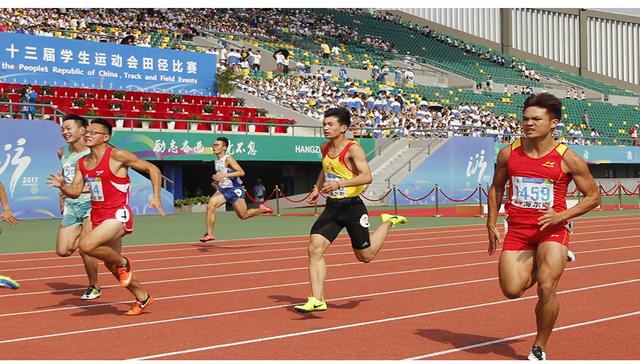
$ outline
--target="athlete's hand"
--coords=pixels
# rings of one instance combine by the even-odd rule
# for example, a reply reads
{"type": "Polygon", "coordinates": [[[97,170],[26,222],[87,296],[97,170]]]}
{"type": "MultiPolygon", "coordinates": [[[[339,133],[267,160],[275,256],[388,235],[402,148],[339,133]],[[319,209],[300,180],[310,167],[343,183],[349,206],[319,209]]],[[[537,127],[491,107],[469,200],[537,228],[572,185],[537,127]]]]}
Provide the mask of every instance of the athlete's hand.
{"type": "Polygon", "coordinates": [[[222,179],[226,177],[226,174],[222,173],[217,173],[213,175],[212,174],[212,179],[214,182],[218,182],[222,179]]]}
{"type": "Polygon", "coordinates": [[[323,193],[327,194],[340,188],[340,187],[337,181],[326,181],[328,182],[324,182],[322,187],[320,191],[323,193]]]}
{"type": "Polygon", "coordinates": [[[540,232],[550,225],[556,225],[561,223],[565,220],[562,215],[562,214],[557,212],[551,208],[547,209],[548,210],[543,210],[543,214],[539,219],[538,225],[541,225],[540,232]]]}
{"type": "Polygon", "coordinates": [[[50,188],[59,188],[63,186],[64,184],[64,177],[59,173],[55,174],[50,174],[48,178],[47,177],[47,182],[50,188]]]}
{"type": "Polygon", "coordinates": [[[318,189],[314,186],[313,190],[311,191],[307,200],[308,203],[311,204],[315,204],[319,195],[319,193],[318,189]]]}
{"type": "Polygon", "coordinates": [[[161,200],[159,198],[155,198],[154,196],[150,202],[150,206],[151,208],[155,208],[159,213],[161,216],[165,216],[163,209],[161,200]]]}
{"type": "Polygon", "coordinates": [[[494,225],[487,225],[488,234],[489,238],[488,253],[489,255],[493,255],[496,251],[497,245],[500,241],[500,234],[496,226],[494,225]]]}
{"type": "Polygon", "coordinates": [[[18,223],[18,221],[9,209],[4,209],[0,215],[0,221],[4,220],[8,222],[9,224],[14,225],[18,223]]]}

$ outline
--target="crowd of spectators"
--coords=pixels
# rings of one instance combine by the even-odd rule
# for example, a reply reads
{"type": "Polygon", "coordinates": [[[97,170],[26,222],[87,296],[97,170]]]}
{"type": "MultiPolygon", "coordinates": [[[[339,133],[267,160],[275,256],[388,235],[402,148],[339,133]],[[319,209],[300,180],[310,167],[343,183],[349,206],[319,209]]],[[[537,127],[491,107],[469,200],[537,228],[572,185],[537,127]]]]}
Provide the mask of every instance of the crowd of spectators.
{"type": "MultiPolygon", "coordinates": [[[[208,32],[241,35],[264,41],[279,41],[283,34],[320,39],[325,39],[317,51],[320,55],[338,58],[341,49],[335,44],[331,48],[326,40],[365,44],[390,52],[396,52],[393,44],[381,38],[359,33],[353,28],[337,25],[332,16],[304,9],[102,9],[4,8],[0,10],[0,31],[49,36],[60,30],[73,30],[78,38],[100,41],[119,42],[137,32],[143,34],[139,39],[131,38],[131,45],[150,46],[149,33],[159,30],[168,31],[175,38],[188,41],[194,37],[208,32]],[[107,32],[104,27],[112,28],[107,32]]],[[[349,107],[354,115],[354,125],[361,127],[379,127],[396,130],[401,135],[416,137],[439,135],[444,132],[452,135],[461,134],[477,136],[492,135],[506,142],[518,134],[517,120],[503,114],[497,115],[490,110],[474,104],[461,104],[455,107],[433,108],[426,101],[406,98],[400,90],[392,88],[376,94],[366,93],[349,79],[341,78],[339,82],[334,82],[330,71],[309,75],[309,65],[298,59],[291,62],[298,74],[291,77],[259,78],[247,75],[248,70],[260,70],[260,50],[224,46],[215,51],[220,57],[222,70],[230,66],[246,75],[240,82],[240,87],[320,120],[326,109],[337,106],[349,107]]],[[[386,12],[375,12],[374,17],[399,24],[466,53],[502,66],[514,69],[529,80],[539,82],[541,76],[513,58],[509,64],[500,54],[433,31],[428,27],[405,22],[401,18],[386,12]]],[[[392,73],[396,82],[412,83],[414,75],[411,69],[390,71],[387,65],[367,64],[372,80],[385,82],[392,73]]],[[[598,137],[598,131],[591,129],[590,135],[584,135],[580,128],[570,127],[564,130],[561,125],[560,134],[567,136],[570,143],[590,143],[598,137]]],[[[585,99],[584,90],[579,97],[577,89],[567,89],[567,98],[585,99]]],[[[279,71],[287,71],[291,64],[287,58],[279,63],[279,71]]],[[[532,88],[522,86],[520,91],[516,87],[513,93],[533,94],[532,88]]],[[[356,9],[340,9],[353,14],[362,13],[356,9]]],[[[493,92],[493,81],[487,82],[487,89],[493,92]]]]}
{"type": "MultiPolygon", "coordinates": [[[[477,136],[493,136],[496,141],[509,142],[520,136],[519,120],[503,113],[498,114],[483,105],[464,102],[454,106],[443,106],[431,103],[423,99],[415,99],[404,95],[401,89],[389,87],[374,94],[363,88],[357,86],[353,80],[347,78],[336,81],[334,76],[329,72],[321,69],[315,74],[301,74],[289,76],[277,75],[273,78],[256,77],[252,74],[246,75],[239,81],[238,86],[241,90],[305,114],[320,121],[327,109],[335,107],[347,107],[351,112],[354,132],[377,138],[392,134],[412,138],[437,137],[458,135],[477,136]],[[386,129],[386,131],[370,131],[366,128],[386,129]]],[[[594,145],[600,137],[598,131],[589,125],[588,118],[566,127],[561,121],[556,130],[559,143],[594,145]]]]}

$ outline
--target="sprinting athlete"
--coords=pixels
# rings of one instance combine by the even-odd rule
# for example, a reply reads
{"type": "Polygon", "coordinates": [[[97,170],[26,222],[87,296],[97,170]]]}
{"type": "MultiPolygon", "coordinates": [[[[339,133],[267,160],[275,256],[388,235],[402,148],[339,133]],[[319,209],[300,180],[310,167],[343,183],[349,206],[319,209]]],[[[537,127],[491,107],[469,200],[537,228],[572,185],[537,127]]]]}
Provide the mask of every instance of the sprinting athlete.
{"type": "Polygon", "coordinates": [[[130,181],[128,174],[128,167],[149,175],[153,186],[153,197],[149,205],[157,210],[164,217],[160,196],[161,182],[161,173],[157,167],[127,151],[115,148],[108,145],[112,132],[112,126],[104,119],[96,118],[86,127],[85,141],[91,152],[78,161],[74,178],[71,185],[67,186],[61,174],[51,175],[48,180],[50,186],[59,188],[67,197],[76,198],[81,195],[85,182],[89,184],[91,196],[91,215],[92,231],[80,239],[79,248],[85,254],[102,261],[119,281],[121,286],[126,288],[137,298],[132,307],[126,314],[130,316],[140,315],[153,301],[152,297],[141,285],[131,267],[131,260],[121,255],[122,237],[133,232],[133,215],[128,204],[130,181]]]}
{"type": "Polygon", "coordinates": [[[227,149],[229,145],[229,140],[225,137],[218,137],[212,147],[217,159],[215,161],[215,169],[216,173],[212,175],[213,185],[218,190],[213,194],[209,200],[205,216],[206,232],[200,240],[202,242],[209,242],[215,240],[214,230],[216,210],[227,202],[231,204],[238,217],[242,220],[257,216],[261,214],[272,213],[273,210],[261,203],[258,209],[248,209],[245,199],[246,193],[241,179],[245,174],[244,170],[232,156],[227,154],[227,149]]]}
{"type": "Polygon", "coordinates": [[[585,162],[565,145],[556,143],[552,134],[561,117],[562,102],[551,94],[543,93],[528,97],[523,106],[522,138],[501,150],[498,155],[495,174],[489,192],[487,226],[489,238],[488,254],[493,255],[501,238],[495,225],[506,182],[510,182],[506,210],[509,227],[505,238],[499,263],[499,280],[502,291],[506,297],[514,299],[522,296],[526,290],[537,283],[538,302],[535,309],[537,334],[528,358],[532,360],[546,360],[546,345],[557,318],[559,305],[556,295],[557,286],[566,264],[569,239],[569,232],[566,226],[567,221],[588,212],[600,203],[600,194],[585,162]],[[567,209],[566,202],[567,188],[572,178],[579,190],[585,197],[572,208],[567,209]]]}
{"type": "MultiPolygon", "coordinates": [[[[86,184],[81,195],[76,199],[66,198],[61,192],[61,210],[63,217],[57,234],[56,253],[62,257],[69,257],[77,250],[80,239],[88,233],[91,229],[90,213],[91,209],[91,200],[88,187],[86,184]]],[[[88,122],[83,116],[68,114],[63,119],[61,127],[62,136],[69,145],[60,148],[58,152],[65,184],[70,185],[75,175],[75,170],[78,160],[91,152],[84,142],[84,136],[88,122]]],[[[101,289],[98,283],[98,261],[80,251],[90,285],[80,299],[89,300],[95,299],[101,296],[101,289]]]]}
{"type": "Polygon", "coordinates": [[[347,139],[345,134],[351,124],[350,112],[345,108],[335,108],[325,111],[323,125],[324,136],[330,141],[321,145],[322,155],[322,168],[315,185],[308,199],[308,203],[315,203],[320,192],[328,195],[325,209],[311,228],[308,250],[309,262],[309,274],[312,294],[304,305],[293,306],[298,311],[304,313],[327,310],[324,294],[324,284],[326,276],[325,251],[336,238],[342,229],[346,228],[349,235],[354,253],[358,260],[365,263],[372,262],[383,245],[389,229],[399,223],[407,223],[406,217],[386,214],[381,214],[382,222],[373,234],[369,234],[369,219],[368,212],[360,196],[372,180],[371,171],[363,149],[353,140],[347,139]]]}

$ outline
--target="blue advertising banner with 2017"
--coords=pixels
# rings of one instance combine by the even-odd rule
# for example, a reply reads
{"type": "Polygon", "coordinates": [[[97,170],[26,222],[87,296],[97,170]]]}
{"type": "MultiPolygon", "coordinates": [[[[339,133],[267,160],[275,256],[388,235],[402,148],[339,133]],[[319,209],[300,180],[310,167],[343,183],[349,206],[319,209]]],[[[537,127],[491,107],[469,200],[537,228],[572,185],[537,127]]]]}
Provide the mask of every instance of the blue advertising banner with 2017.
{"type": "Polygon", "coordinates": [[[0,33],[0,81],[10,83],[28,83],[41,85],[79,87],[122,90],[207,95],[215,95],[216,56],[212,54],[161,49],[108,43],[35,36],[11,33],[0,33]]]}
{"type": "MultiPolygon", "coordinates": [[[[49,188],[47,184],[47,177],[52,173],[59,173],[61,168],[57,153],[59,147],[66,145],[60,134],[60,129],[58,125],[50,121],[32,120],[28,121],[22,120],[0,119],[0,145],[2,149],[0,157],[0,181],[4,186],[7,193],[11,209],[17,218],[47,218],[60,217],[59,192],[58,188],[49,188]]],[[[149,202],[153,194],[151,181],[129,168],[129,176],[131,180],[129,204],[134,214],[156,214],[156,210],[149,208],[149,202]]],[[[173,212],[173,198],[172,194],[163,189],[161,198],[165,212],[169,213],[173,212]]]]}

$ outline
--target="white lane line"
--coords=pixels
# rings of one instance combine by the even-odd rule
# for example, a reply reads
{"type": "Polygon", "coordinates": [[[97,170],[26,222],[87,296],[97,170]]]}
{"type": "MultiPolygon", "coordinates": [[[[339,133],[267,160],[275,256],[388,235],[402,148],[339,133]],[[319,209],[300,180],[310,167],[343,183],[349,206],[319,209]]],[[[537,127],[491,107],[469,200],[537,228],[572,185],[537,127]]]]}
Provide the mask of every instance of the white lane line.
{"type": "MultiPolygon", "coordinates": [[[[396,230],[397,232],[412,231],[431,231],[441,229],[447,229],[452,228],[472,231],[476,229],[485,230],[485,223],[478,224],[450,225],[428,227],[404,228],[400,230],[396,230]]],[[[588,222],[592,220],[600,221],[601,220],[612,220],[626,222],[618,225],[627,225],[636,220],[640,220],[640,215],[626,214],[624,215],[596,216],[585,216],[574,219],[574,221],[581,221],[588,222]]],[[[308,242],[308,235],[283,235],[279,236],[257,237],[252,237],[231,239],[217,240],[216,243],[224,243],[238,241],[275,239],[284,238],[301,238],[303,242],[308,242]]],[[[200,242],[194,241],[188,242],[161,243],[155,244],[136,244],[128,245],[122,248],[125,250],[132,248],[175,245],[197,244],[200,242]]],[[[0,256],[40,254],[53,253],[52,250],[12,253],[0,253],[0,256]]],[[[341,233],[340,237],[346,236],[346,233],[341,233]]],[[[65,259],[58,257],[52,257],[55,259],[65,259]]],[[[8,261],[0,261],[1,263],[8,261]]],[[[137,252],[130,252],[134,254],[137,252]]]]}
{"type": "MultiPolygon", "coordinates": [[[[185,259],[200,259],[215,258],[221,256],[242,255],[288,251],[299,251],[302,247],[271,249],[241,252],[233,252],[214,254],[201,254],[172,257],[172,256],[156,258],[140,259],[133,259],[134,263],[172,260],[170,261],[185,259]]],[[[59,265],[42,266],[19,268],[4,268],[3,273],[14,276],[13,272],[53,269],[83,267],[83,264],[63,264],[59,265]]],[[[456,243],[446,243],[434,245],[427,245],[411,247],[390,249],[388,248],[384,251],[390,251],[406,249],[427,249],[431,248],[473,244],[485,242],[487,240],[477,240],[479,241],[456,243]]],[[[432,238],[422,238],[418,239],[394,239],[384,243],[388,245],[396,243],[411,242],[421,243],[426,240],[431,240],[432,238]]],[[[638,231],[638,228],[630,228],[624,229],[602,230],[596,232],[601,234],[630,231],[638,231]]],[[[352,251],[338,253],[327,253],[326,256],[337,255],[352,254],[352,251]]],[[[589,232],[573,233],[572,236],[587,235],[592,235],[595,233],[589,232]]],[[[474,234],[472,235],[462,235],[455,237],[466,238],[473,236],[484,236],[487,234],[474,234]]],[[[636,234],[631,236],[626,236],[611,238],[611,239],[633,238],[638,236],[636,234]]],[[[350,244],[336,244],[335,247],[343,247],[350,246],[350,244]]],[[[219,264],[230,264],[234,262],[227,262],[219,264]]],[[[269,259],[265,259],[261,261],[269,261],[269,259]]],[[[253,263],[254,261],[246,261],[253,263]]]]}
{"type": "MultiPolygon", "coordinates": [[[[298,256],[292,256],[276,258],[240,261],[194,264],[190,265],[168,266],[154,268],[136,269],[136,272],[145,272],[178,269],[201,268],[206,267],[265,262],[307,258],[306,254],[298,256]]],[[[481,250],[466,251],[451,253],[445,253],[429,255],[414,256],[374,260],[372,263],[376,263],[409,259],[418,259],[432,257],[437,257],[453,255],[472,254],[487,251],[481,250]]],[[[485,240],[457,243],[448,243],[444,244],[412,247],[394,248],[388,248],[384,250],[387,251],[427,249],[437,247],[442,247],[466,245],[473,245],[485,242],[485,240]]],[[[23,278],[17,277],[16,279],[21,282],[69,278],[85,277],[85,274],[71,274],[73,275],[50,276],[30,278],[23,278]]],[[[627,236],[612,238],[609,237],[600,239],[586,239],[573,242],[572,246],[576,244],[604,241],[621,240],[625,240],[631,238],[640,238],[640,235],[627,236]]],[[[352,255],[352,252],[342,252],[340,253],[328,253],[324,255],[326,256],[352,255]]],[[[11,297],[19,294],[8,294],[0,295],[0,299],[3,297],[11,297]]],[[[111,276],[111,272],[103,272],[98,275],[111,276]]],[[[83,290],[86,288],[75,288],[71,290],[83,290]]],[[[349,264],[362,264],[357,261],[349,264]]],[[[43,291],[46,292],[61,292],[61,290],[56,291],[43,291]]],[[[22,294],[29,294],[30,292],[19,293],[22,294]]],[[[11,272],[6,270],[4,273],[11,272]]],[[[636,246],[628,246],[631,248],[636,246]]],[[[574,252],[578,254],[582,252],[574,252]]]]}
{"type": "MultiPolygon", "coordinates": [[[[534,295],[511,300],[504,300],[488,302],[484,303],[432,311],[368,321],[351,324],[335,326],[274,336],[270,336],[243,341],[239,341],[202,347],[178,351],[163,353],[141,357],[133,358],[128,360],[139,360],[154,359],[187,354],[197,352],[207,351],[230,347],[276,340],[320,333],[329,331],[346,329],[366,326],[396,321],[453,312],[478,308],[538,298],[534,295]]],[[[565,294],[607,287],[640,282],[640,278],[631,280],[622,281],[599,285],[586,287],[558,292],[558,294],[565,294]]]]}
{"type": "MultiPolygon", "coordinates": [[[[410,231],[420,231],[424,230],[429,231],[441,229],[455,228],[458,230],[462,229],[465,230],[471,230],[476,228],[485,226],[485,224],[466,224],[462,225],[451,225],[428,227],[404,228],[393,232],[410,231]]],[[[230,239],[216,240],[216,242],[224,243],[228,242],[254,240],[278,239],[283,238],[304,238],[304,241],[308,242],[308,235],[276,235],[278,236],[256,237],[251,237],[230,239]]],[[[156,244],[138,244],[128,245],[123,249],[132,248],[157,246],[172,245],[195,244],[199,244],[199,241],[190,241],[188,242],[160,243],[156,244]]],[[[46,253],[51,253],[54,251],[48,250],[40,251],[10,253],[0,253],[0,256],[18,255],[46,253]]],[[[342,236],[347,236],[346,232],[339,235],[342,236]]]]}
{"type": "MultiPolygon", "coordinates": [[[[1,344],[38,339],[63,336],[133,327],[175,322],[192,319],[222,316],[275,309],[293,306],[300,303],[287,304],[214,313],[191,316],[132,324],[81,330],[13,339],[5,340],[0,341],[1,344]]],[[[497,280],[497,277],[488,277],[474,280],[462,281],[426,286],[364,294],[336,298],[326,300],[329,302],[334,302],[359,298],[371,297],[411,292],[485,282],[493,281],[497,280]]],[[[164,300],[218,294],[232,293],[262,289],[278,288],[299,285],[307,285],[309,282],[303,282],[228,290],[185,295],[154,298],[157,300],[164,300]]],[[[76,306],[45,310],[1,315],[4,316],[15,316],[27,314],[66,310],[79,309],[125,303],[129,304],[131,301],[115,302],[82,306],[76,306]]],[[[583,266],[570,269],[597,267],[640,262],[640,259],[626,261],[619,261],[595,264],[590,266],[583,266]]],[[[366,278],[373,276],[386,275],[392,275],[393,272],[381,274],[339,278],[327,280],[330,281],[337,281],[353,279],[366,278]]],[[[634,280],[595,286],[589,286],[598,288],[607,286],[640,281],[640,279],[634,280]]],[[[428,268],[423,270],[436,270],[454,268],[454,266],[448,267],[428,268]]],[[[518,298],[517,300],[507,300],[499,302],[506,302],[537,297],[537,296],[518,298]]],[[[459,266],[471,266],[479,263],[473,263],[459,266]]],[[[570,290],[564,292],[572,292],[577,290],[570,290]]]]}
{"type": "MultiPolygon", "coordinates": [[[[236,249],[245,247],[249,248],[257,246],[254,243],[250,244],[239,245],[235,244],[231,245],[198,245],[198,243],[190,243],[197,246],[185,248],[157,249],[153,250],[144,250],[127,252],[127,247],[124,248],[124,252],[134,255],[186,251],[192,251],[195,249],[219,249],[232,248],[236,249]]],[[[583,227],[577,232],[571,235],[580,235],[609,232],[626,231],[636,229],[623,229],[603,231],[599,228],[604,227],[610,228],[616,226],[626,226],[630,224],[626,223],[607,223],[609,224],[596,225],[594,224],[583,227]],[[594,229],[594,231],[581,231],[584,229],[594,229]]],[[[465,229],[468,234],[461,235],[421,237],[420,241],[438,240],[479,236],[486,236],[486,228],[481,228],[465,229]],[[476,230],[480,232],[476,234],[469,234],[476,230]]],[[[62,257],[54,256],[51,257],[4,260],[0,263],[12,263],[38,261],[57,260],[63,261],[68,259],[62,257]]],[[[274,242],[260,243],[260,247],[276,245],[285,245],[307,243],[309,238],[299,240],[279,241],[274,242]]],[[[405,233],[405,230],[391,231],[389,237],[392,239],[398,237],[417,235],[424,235],[424,231],[418,231],[405,233]]],[[[286,250],[286,248],[279,249],[220,253],[216,251],[216,256],[234,255],[241,254],[250,254],[260,252],[269,251],[286,250]]],[[[341,234],[336,241],[340,241],[349,242],[348,235],[341,234]]],[[[446,231],[442,233],[460,233],[459,229],[454,231],[446,231]]],[[[344,244],[334,244],[334,246],[351,246],[350,243],[344,244]]],[[[77,266],[83,266],[80,264],[75,264],[71,265],[65,265],[66,267],[77,266]]],[[[394,240],[390,240],[385,243],[390,243],[394,240]]],[[[214,244],[218,244],[217,240],[214,244]]]]}
{"type": "MultiPolygon", "coordinates": [[[[536,332],[527,333],[500,339],[493,340],[466,346],[462,347],[458,347],[451,349],[403,359],[404,360],[414,360],[430,358],[454,353],[492,345],[515,340],[533,336],[537,334],[536,332]]],[[[636,311],[629,313],[606,317],[598,319],[576,323],[568,325],[557,327],[552,330],[553,332],[591,325],[614,320],[635,316],[640,314],[640,311],[636,311]]]]}

